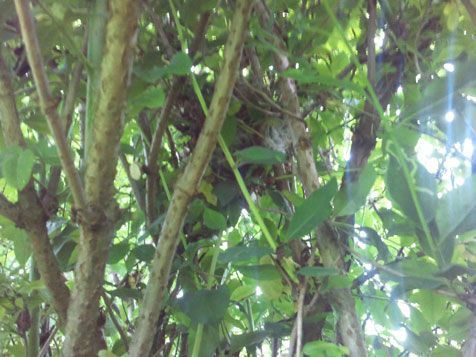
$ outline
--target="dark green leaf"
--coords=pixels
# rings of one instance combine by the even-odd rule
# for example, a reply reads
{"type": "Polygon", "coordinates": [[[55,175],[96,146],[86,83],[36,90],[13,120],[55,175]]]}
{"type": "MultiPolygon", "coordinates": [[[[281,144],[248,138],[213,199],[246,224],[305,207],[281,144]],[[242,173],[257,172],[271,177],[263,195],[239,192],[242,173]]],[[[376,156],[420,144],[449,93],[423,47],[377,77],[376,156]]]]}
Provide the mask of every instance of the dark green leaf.
{"type": "Polygon", "coordinates": [[[129,244],[126,242],[122,242],[112,246],[110,249],[108,259],[108,264],[115,264],[125,257],[129,250],[129,244]]]}
{"type": "Polygon", "coordinates": [[[330,182],[310,195],[300,206],[296,208],[296,212],[291,219],[287,233],[287,240],[299,238],[307,234],[316,228],[328,218],[329,218],[332,212],[331,201],[337,190],[337,181],[333,178],[330,182]]]}
{"type": "Polygon", "coordinates": [[[233,335],[230,342],[231,346],[230,347],[230,353],[234,354],[240,352],[243,348],[255,346],[263,341],[268,335],[266,331],[260,330],[262,331],[255,331],[238,335],[233,335]]]}
{"type": "Polygon", "coordinates": [[[332,275],[338,275],[339,273],[338,269],[333,268],[323,267],[314,266],[312,267],[305,267],[301,268],[298,272],[298,274],[306,276],[315,277],[326,277],[332,275]]]}
{"type": "Polygon", "coordinates": [[[240,245],[240,246],[231,247],[226,250],[219,255],[219,261],[223,263],[236,262],[240,262],[252,260],[257,260],[264,256],[273,253],[272,249],[268,247],[262,247],[254,245],[248,246],[244,246],[240,245]]]}
{"type": "Polygon", "coordinates": [[[200,323],[205,324],[218,322],[222,320],[228,307],[230,296],[229,289],[225,286],[221,286],[216,289],[209,290],[205,289],[186,293],[182,298],[178,300],[178,305],[183,312],[195,323],[200,323]]]}
{"type": "Polygon", "coordinates": [[[186,75],[189,73],[192,66],[192,62],[188,55],[183,52],[179,52],[175,54],[170,63],[166,68],[167,72],[172,75],[176,75],[181,76],[186,75]]]}
{"type": "Polygon", "coordinates": [[[281,278],[279,273],[273,265],[266,264],[262,265],[241,266],[237,268],[239,272],[243,274],[246,277],[260,281],[261,280],[265,281],[270,280],[276,280],[281,278]]]}
{"type": "Polygon", "coordinates": [[[112,296],[117,297],[121,299],[128,299],[128,298],[137,300],[141,300],[142,296],[141,292],[139,290],[130,288],[122,287],[109,292],[112,296]]]}
{"type": "Polygon", "coordinates": [[[146,262],[150,262],[153,258],[155,253],[155,247],[151,244],[142,244],[144,245],[139,245],[132,250],[132,253],[138,260],[146,262]]]}

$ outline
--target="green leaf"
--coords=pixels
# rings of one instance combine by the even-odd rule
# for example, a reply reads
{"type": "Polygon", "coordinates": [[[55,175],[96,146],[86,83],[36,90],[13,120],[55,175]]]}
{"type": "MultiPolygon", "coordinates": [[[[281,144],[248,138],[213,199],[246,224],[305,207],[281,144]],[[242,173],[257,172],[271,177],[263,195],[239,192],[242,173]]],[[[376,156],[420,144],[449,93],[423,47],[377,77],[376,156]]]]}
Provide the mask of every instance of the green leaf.
{"type": "Polygon", "coordinates": [[[131,253],[140,261],[149,262],[153,259],[155,253],[155,249],[154,245],[150,244],[142,244],[144,245],[139,245],[133,249],[131,253]]]}
{"type": "Polygon", "coordinates": [[[248,164],[252,164],[271,165],[275,164],[284,163],[286,158],[285,154],[279,151],[270,149],[265,147],[257,146],[252,146],[237,152],[236,155],[238,159],[239,165],[248,164]]]}
{"type": "Polygon", "coordinates": [[[177,52],[173,57],[170,63],[166,68],[167,72],[171,75],[183,76],[189,74],[192,66],[193,65],[191,60],[189,56],[183,52],[177,52]]]}
{"type": "Polygon", "coordinates": [[[367,197],[376,179],[376,173],[372,165],[366,165],[360,174],[357,182],[347,182],[337,194],[334,201],[336,214],[344,216],[353,214],[365,204],[367,197]]]}
{"type": "Polygon", "coordinates": [[[437,224],[440,237],[439,242],[440,243],[447,239],[456,235],[464,233],[471,230],[476,229],[476,176],[473,175],[461,186],[449,192],[439,200],[435,220],[437,224]]]}
{"type": "Polygon", "coordinates": [[[155,109],[162,107],[164,103],[165,99],[165,95],[164,90],[160,87],[154,87],[152,86],[141,92],[135,96],[130,100],[130,104],[136,111],[140,111],[144,108],[155,109]]]}
{"type": "Polygon", "coordinates": [[[402,210],[407,217],[418,225],[422,224],[419,220],[416,206],[417,204],[421,207],[424,219],[427,223],[435,217],[437,200],[436,191],[436,178],[426,170],[421,164],[414,160],[405,160],[411,175],[412,182],[407,182],[402,168],[399,162],[392,156],[389,163],[386,179],[386,186],[391,198],[402,210]],[[414,202],[409,185],[412,185],[416,193],[418,202],[414,202]]]}
{"type": "Polygon", "coordinates": [[[305,267],[301,268],[298,272],[298,274],[305,276],[316,277],[320,278],[321,277],[326,277],[332,275],[338,275],[339,271],[335,268],[312,266],[314,267],[305,267]]]}
{"type": "Polygon", "coordinates": [[[136,289],[121,287],[109,292],[112,296],[117,297],[121,299],[132,299],[139,300],[143,297],[140,291],[136,289]]]}
{"type": "Polygon", "coordinates": [[[125,257],[129,250],[129,244],[126,242],[120,242],[122,243],[115,244],[110,248],[109,253],[108,260],[108,264],[115,264],[117,263],[125,257]]]}
{"type": "Polygon", "coordinates": [[[306,343],[303,348],[303,353],[308,356],[314,357],[329,356],[335,357],[348,355],[349,351],[347,347],[335,344],[327,341],[318,340],[306,343]]]}
{"type": "Polygon", "coordinates": [[[424,259],[407,258],[393,263],[387,264],[385,270],[381,270],[379,274],[382,280],[388,280],[398,282],[398,285],[392,290],[392,296],[396,298],[407,293],[409,291],[416,289],[427,289],[432,290],[446,285],[447,283],[445,279],[435,276],[438,271],[438,267],[434,264],[424,259]]]}
{"type": "Polygon", "coordinates": [[[241,266],[237,268],[238,270],[243,276],[260,281],[261,280],[267,281],[268,280],[277,280],[281,278],[279,273],[273,265],[267,264],[261,265],[241,266]]]}
{"type": "Polygon", "coordinates": [[[214,230],[223,230],[227,228],[226,222],[226,218],[220,213],[214,210],[207,207],[206,206],[203,213],[204,225],[207,227],[214,230]]]}
{"type": "Polygon", "coordinates": [[[301,205],[296,208],[296,211],[291,220],[286,236],[288,240],[299,238],[307,234],[316,228],[328,218],[329,218],[332,212],[331,201],[337,190],[337,183],[334,177],[330,182],[310,195],[301,205]]]}
{"type": "Polygon", "coordinates": [[[225,286],[221,286],[216,289],[204,289],[185,293],[183,297],[178,300],[178,305],[183,312],[195,323],[200,324],[198,323],[204,324],[220,322],[223,318],[227,310],[230,298],[230,294],[228,288],[225,286]]]}
{"type": "Polygon", "coordinates": [[[263,341],[268,335],[267,331],[260,330],[262,331],[255,331],[246,333],[239,335],[232,335],[230,343],[230,353],[236,354],[246,347],[247,348],[255,346],[263,341]]]}
{"type": "Polygon", "coordinates": [[[268,247],[262,247],[254,245],[246,246],[241,245],[239,246],[232,247],[223,252],[219,256],[219,261],[223,263],[236,262],[240,262],[252,260],[257,260],[264,256],[273,253],[272,249],[268,247]]]}
{"type": "Polygon", "coordinates": [[[14,247],[14,251],[15,257],[21,267],[24,267],[32,253],[32,250],[29,238],[27,233],[25,230],[18,228],[11,224],[3,226],[0,230],[1,237],[9,240],[13,242],[14,247]]]}
{"type": "Polygon", "coordinates": [[[387,246],[383,241],[379,234],[374,230],[368,227],[363,227],[359,229],[359,234],[356,235],[359,240],[364,243],[375,246],[377,248],[378,254],[377,259],[380,259],[386,262],[389,260],[390,254],[389,250],[387,246]],[[362,234],[361,232],[366,233],[362,234]]]}
{"type": "Polygon", "coordinates": [[[3,174],[8,184],[20,191],[27,185],[31,177],[33,167],[35,161],[35,157],[32,151],[28,149],[23,149],[19,147],[11,147],[9,150],[2,153],[3,158],[2,169],[3,174]]]}
{"type": "Polygon", "coordinates": [[[236,301],[240,301],[245,299],[255,294],[256,292],[256,286],[250,285],[244,285],[237,287],[232,293],[229,300],[236,301]]]}

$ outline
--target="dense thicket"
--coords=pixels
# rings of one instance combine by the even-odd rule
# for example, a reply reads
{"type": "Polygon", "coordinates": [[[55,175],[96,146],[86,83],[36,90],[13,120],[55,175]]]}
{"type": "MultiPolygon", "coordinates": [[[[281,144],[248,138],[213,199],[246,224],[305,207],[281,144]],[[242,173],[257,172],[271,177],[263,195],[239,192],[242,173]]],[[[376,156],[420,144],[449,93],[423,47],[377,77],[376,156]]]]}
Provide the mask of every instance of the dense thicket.
{"type": "Polygon", "coordinates": [[[0,273],[0,350],[10,356],[124,356],[276,356],[280,355],[339,356],[476,356],[476,297],[474,289],[476,246],[475,112],[476,96],[476,3],[472,0],[345,0],[335,1],[313,0],[77,0],[62,2],[47,0],[0,0],[0,273]]]}

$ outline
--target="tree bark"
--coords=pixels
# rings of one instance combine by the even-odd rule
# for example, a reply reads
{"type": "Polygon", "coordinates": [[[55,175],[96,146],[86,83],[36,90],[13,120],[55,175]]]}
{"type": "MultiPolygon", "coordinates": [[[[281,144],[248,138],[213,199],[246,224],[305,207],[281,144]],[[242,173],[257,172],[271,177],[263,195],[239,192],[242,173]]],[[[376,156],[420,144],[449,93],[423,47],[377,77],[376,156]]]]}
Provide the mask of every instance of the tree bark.
{"type": "Polygon", "coordinates": [[[109,5],[109,19],[107,24],[105,46],[102,63],[98,97],[88,152],[88,158],[84,177],[86,202],[85,211],[77,211],[80,228],[80,238],[78,248],[78,260],[75,271],[75,285],[68,313],[68,319],[66,327],[66,336],[63,353],[67,356],[94,356],[104,346],[100,346],[98,336],[99,298],[102,290],[103,278],[110,241],[113,235],[119,212],[114,197],[114,185],[119,149],[119,143],[123,128],[123,114],[135,48],[139,5],[136,0],[110,0],[109,5]]]}

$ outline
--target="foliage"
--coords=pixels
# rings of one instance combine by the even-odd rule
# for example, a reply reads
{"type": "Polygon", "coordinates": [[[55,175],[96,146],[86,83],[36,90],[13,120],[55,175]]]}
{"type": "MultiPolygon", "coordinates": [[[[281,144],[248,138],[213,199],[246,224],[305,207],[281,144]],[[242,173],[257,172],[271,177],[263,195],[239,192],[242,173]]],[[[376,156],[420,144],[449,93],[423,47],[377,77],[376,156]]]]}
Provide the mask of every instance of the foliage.
{"type": "Polygon", "coordinates": [[[256,0],[230,103],[219,99],[216,106],[225,110],[216,145],[210,138],[209,165],[197,169],[197,142],[212,135],[202,127],[216,115],[212,102],[222,94],[215,91],[233,33],[230,29],[235,10],[243,1],[178,0],[142,1],[130,83],[126,56],[102,62],[114,44],[102,39],[111,12],[101,20],[90,0],[62,1],[42,0],[31,3],[52,104],[46,110],[24,39],[13,1],[0,1],[0,123],[3,134],[0,140],[0,351],[12,356],[59,354],[71,328],[57,296],[64,296],[63,309],[71,305],[69,298],[80,290],[84,249],[92,249],[98,258],[98,288],[89,288],[95,312],[92,323],[104,335],[101,356],[125,356],[135,336],[150,286],[164,283],[163,298],[158,299],[151,355],[245,355],[278,356],[289,352],[309,356],[356,356],[354,347],[338,330],[346,311],[358,319],[368,355],[470,356],[475,346],[476,198],[475,69],[476,4],[468,0],[440,2],[425,0],[385,1],[256,0]],[[79,206],[60,146],[47,120],[53,110],[59,118],[86,201],[84,207],[79,206]],[[177,195],[187,200],[185,213],[176,220],[182,225],[170,252],[158,250],[177,195]],[[91,167],[96,167],[102,182],[97,182],[100,211],[87,205],[91,190],[91,167]],[[119,91],[106,105],[102,102],[111,90],[100,84],[101,76],[122,65],[126,70],[106,80],[119,91]],[[103,130],[98,108],[123,119],[103,130]],[[159,261],[170,260],[171,273],[152,275],[153,267],[159,261]],[[183,186],[183,176],[195,169],[204,173],[188,187],[183,186]],[[310,190],[306,180],[317,168],[315,187],[310,190]],[[98,137],[104,150],[96,156],[98,137]],[[85,37],[92,27],[98,37],[85,37]]]}

